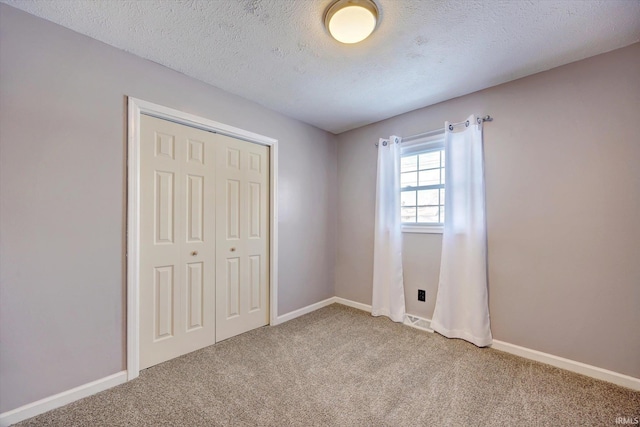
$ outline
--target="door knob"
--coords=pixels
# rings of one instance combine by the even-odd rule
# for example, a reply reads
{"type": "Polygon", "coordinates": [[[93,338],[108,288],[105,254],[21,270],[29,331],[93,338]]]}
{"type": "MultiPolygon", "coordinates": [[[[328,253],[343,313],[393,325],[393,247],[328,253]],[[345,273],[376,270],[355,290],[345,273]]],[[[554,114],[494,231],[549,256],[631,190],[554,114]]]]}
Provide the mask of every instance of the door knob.
{"type": "Polygon", "coordinates": [[[236,248],[234,247],[230,248],[231,253],[232,252],[235,252],[236,248]]]}
{"type": "Polygon", "coordinates": [[[192,251],[191,254],[191,256],[197,256],[198,254],[198,252],[196,251],[192,251]]]}

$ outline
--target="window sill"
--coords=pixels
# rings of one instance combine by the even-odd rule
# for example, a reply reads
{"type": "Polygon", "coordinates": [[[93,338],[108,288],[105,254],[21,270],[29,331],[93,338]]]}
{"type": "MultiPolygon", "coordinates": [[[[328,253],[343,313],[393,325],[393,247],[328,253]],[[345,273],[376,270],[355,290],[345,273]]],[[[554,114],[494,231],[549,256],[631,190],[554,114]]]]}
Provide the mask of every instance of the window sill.
{"type": "Polygon", "coordinates": [[[443,226],[438,226],[416,225],[402,225],[401,229],[402,233],[409,233],[430,234],[443,234],[443,226]]]}

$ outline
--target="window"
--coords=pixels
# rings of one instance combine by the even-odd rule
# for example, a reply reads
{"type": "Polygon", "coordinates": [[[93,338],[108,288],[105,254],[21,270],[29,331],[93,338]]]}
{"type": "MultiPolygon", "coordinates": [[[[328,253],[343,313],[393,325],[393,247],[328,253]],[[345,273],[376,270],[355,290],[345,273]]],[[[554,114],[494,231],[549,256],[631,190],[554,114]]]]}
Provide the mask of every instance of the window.
{"type": "Polygon", "coordinates": [[[445,156],[443,134],[439,134],[426,140],[417,141],[402,147],[401,170],[401,216],[403,228],[403,232],[427,232],[441,233],[445,219],[444,201],[445,197],[445,156]]]}

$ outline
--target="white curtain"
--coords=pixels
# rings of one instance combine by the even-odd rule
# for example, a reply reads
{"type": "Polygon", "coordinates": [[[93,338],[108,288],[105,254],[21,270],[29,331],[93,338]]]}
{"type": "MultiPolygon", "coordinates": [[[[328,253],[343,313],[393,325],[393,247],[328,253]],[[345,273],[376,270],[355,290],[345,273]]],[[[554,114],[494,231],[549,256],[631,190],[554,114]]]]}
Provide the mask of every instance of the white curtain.
{"type": "Polygon", "coordinates": [[[437,332],[449,338],[461,338],[481,347],[492,344],[488,304],[487,259],[484,170],[482,130],[482,121],[470,115],[467,128],[463,125],[451,130],[449,121],[445,123],[445,218],[440,275],[437,297],[431,327],[437,332]]]}
{"type": "Polygon", "coordinates": [[[378,156],[375,219],[372,312],[374,316],[386,316],[397,322],[403,322],[405,318],[405,306],[402,263],[402,242],[400,208],[400,138],[392,135],[388,140],[380,139],[378,146],[378,156]]]}

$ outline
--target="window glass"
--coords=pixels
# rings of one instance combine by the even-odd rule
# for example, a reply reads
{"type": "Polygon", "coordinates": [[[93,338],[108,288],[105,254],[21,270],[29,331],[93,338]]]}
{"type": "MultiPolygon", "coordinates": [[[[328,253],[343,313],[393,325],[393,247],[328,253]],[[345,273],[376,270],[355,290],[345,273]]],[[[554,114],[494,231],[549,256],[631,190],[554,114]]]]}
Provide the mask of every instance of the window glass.
{"type": "Polygon", "coordinates": [[[401,216],[403,224],[430,227],[444,225],[444,215],[445,193],[444,187],[445,179],[445,156],[442,139],[437,139],[424,144],[412,144],[407,154],[403,155],[401,159],[401,216]]]}

